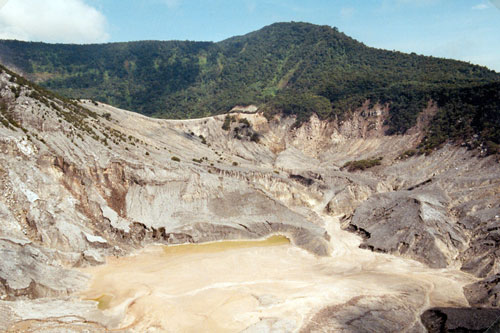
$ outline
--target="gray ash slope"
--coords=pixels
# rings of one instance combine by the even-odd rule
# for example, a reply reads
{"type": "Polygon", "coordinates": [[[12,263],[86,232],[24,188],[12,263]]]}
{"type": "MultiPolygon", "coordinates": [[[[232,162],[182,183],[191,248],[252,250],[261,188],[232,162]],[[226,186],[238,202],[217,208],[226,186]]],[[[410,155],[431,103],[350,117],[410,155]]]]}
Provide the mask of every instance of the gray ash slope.
{"type": "MultiPolygon", "coordinates": [[[[110,255],[122,256],[151,243],[178,243],[241,238],[258,238],[277,233],[287,234],[295,245],[322,256],[334,251],[329,245],[330,238],[320,214],[341,216],[343,228],[362,234],[364,248],[417,260],[433,268],[458,268],[477,277],[477,282],[465,287],[464,292],[471,306],[498,308],[499,280],[500,167],[497,156],[481,156],[481,151],[448,144],[430,154],[403,158],[404,152],[416,147],[425,135],[422,131],[436,107],[430,103],[413,128],[404,135],[387,136],[384,125],[389,110],[384,105],[364,105],[343,122],[318,120],[315,116],[296,129],[294,117],[266,119],[262,114],[235,114],[227,130],[223,129],[224,116],[180,121],[156,120],[101,104],[70,101],[47,92],[2,69],[0,76],[1,115],[0,138],[1,159],[0,236],[0,312],[6,320],[0,323],[0,330],[27,327],[40,330],[55,327],[74,331],[112,327],[118,319],[104,316],[91,301],[78,301],[74,295],[89,279],[75,267],[100,264],[110,255]],[[363,171],[349,171],[342,167],[349,161],[380,158],[382,164],[363,171]],[[251,133],[259,133],[258,143],[251,139],[251,133]],[[62,324],[60,318],[73,318],[62,324]]],[[[357,317],[358,329],[372,325],[357,317]]],[[[350,317],[355,316],[357,301],[352,301],[350,317]]],[[[352,329],[349,319],[345,321],[345,330],[352,329]]],[[[391,331],[391,321],[381,328],[391,331]]],[[[317,323],[328,328],[327,320],[317,323]]]]}

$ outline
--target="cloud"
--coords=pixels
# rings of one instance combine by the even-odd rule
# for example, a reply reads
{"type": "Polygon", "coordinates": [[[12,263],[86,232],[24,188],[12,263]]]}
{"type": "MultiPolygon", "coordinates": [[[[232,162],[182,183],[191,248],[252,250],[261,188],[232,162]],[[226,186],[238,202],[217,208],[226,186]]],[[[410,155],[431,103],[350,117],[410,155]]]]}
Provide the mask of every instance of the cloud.
{"type": "Polygon", "coordinates": [[[108,40],[109,36],[106,30],[107,23],[104,15],[94,8],[88,5],[82,0],[8,0],[6,4],[2,7],[0,5],[0,39],[14,39],[36,41],[71,43],[84,43],[103,42],[108,40]]]}
{"type": "Polygon", "coordinates": [[[488,9],[490,6],[488,4],[482,3],[483,4],[479,4],[472,7],[473,10],[481,10],[488,9]]]}

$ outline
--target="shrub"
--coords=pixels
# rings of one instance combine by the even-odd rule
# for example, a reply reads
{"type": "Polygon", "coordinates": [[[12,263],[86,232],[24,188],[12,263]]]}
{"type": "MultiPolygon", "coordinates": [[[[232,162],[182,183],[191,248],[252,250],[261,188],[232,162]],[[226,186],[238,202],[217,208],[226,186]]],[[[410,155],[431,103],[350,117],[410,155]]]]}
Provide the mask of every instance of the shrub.
{"type": "Polygon", "coordinates": [[[172,156],[171,159],[173,161],[180,162],[180,158],[176,157],[177,156],[172,156]]]}
{"type": "Polygon", "coordinates": [[[258,133],[254,132],[251,136],[250,139],[252,142],[259,143],[260,141],[260,135],[258,133]]]}
{"type": "Polygon", "coordinates": [[[231,123],[232,119],[233,118],[228,115],[227,114],[224,120],[224,122],[222,126],[222,129],[228,131],[230,128],[231,123]]]}
{"type": "Polygon", "coordinates": [[[413,156],[418,154],[419,152],[419,150],[413,149],[409,149],[411,150],[407,150],[400,155],[399,158],[401,159],[405,159],[413,156]]]}
{"type": "Polygon", "coordinates": [[[251,126],[249,122],[246,118],[242,118],[238,120],[239,123],[244,125],[244,127],[249,127],[251,126]]]}
{"type": "Polygon", "coordinates": [[[487,141],[486,140],[485,145],[487,152],[488,155],[495,154],[500,154],[500,145],[495,143],[491,141],[487,141]]]}
{"type": "Polygon", "coordinates": [[[368,159],[354,161],[350,161],[344,164],[343,168],[345,168],[349,171],[363,170],[377,166],[381,164],[382,157],[378,157],[380,158],[368,159]]]}

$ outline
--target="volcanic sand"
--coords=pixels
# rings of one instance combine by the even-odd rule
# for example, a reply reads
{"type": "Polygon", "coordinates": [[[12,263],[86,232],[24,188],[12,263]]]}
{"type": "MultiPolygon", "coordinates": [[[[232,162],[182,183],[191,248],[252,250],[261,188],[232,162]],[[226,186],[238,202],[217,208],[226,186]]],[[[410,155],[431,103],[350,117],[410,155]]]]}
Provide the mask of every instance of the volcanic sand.
{"type": "Polygon", "coordinates": [[[418,313],[431,306],[468,306],[462,291],[463,285],[474,279],[460,271],[431,269],[415,261],[359,249],[359,237],[341,230],[336,219],[325,216],[328,220],[332,246],[332,255],[328,257],[318,257],[293,245],[284,236],[274,236],[266,240],[248,241],[225,241],[209,243],[168,246],[150,246],[128,257],[108,258],[106,265],[82,269],[93,276],[88,290],[81,294],[82,298],[96,300],[100,309],[109,315],[122,316],[122,324],[118,328],[144,332],[147,328],[175,332],[237,332],[257,323],[263,318],[279,318],[294,328],[299,328],[310,320],[314,314],[326,306],[345,303],[357,296],[407,295],[425,300],[416,311],[415,320],[418,320],[418,313]]]}

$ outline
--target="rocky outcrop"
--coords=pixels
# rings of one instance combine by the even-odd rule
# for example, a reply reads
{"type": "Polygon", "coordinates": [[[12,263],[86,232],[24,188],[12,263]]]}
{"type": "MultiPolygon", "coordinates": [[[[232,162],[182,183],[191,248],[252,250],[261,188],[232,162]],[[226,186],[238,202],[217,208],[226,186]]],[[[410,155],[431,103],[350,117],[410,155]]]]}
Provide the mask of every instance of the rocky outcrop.
{"type": "Polygon", "coordinates": [[[0,240],[0,258],[2,262],[0,269],[0,290],[2,293],[2,299],[7,300],[13,300],[20,296],[26,296],[30,298],[36,298],[67,295],[84,287],[87,277],[75,271],[65,269],[54,263],[54,255],[51,253],[45,253],[41,250],[28,244],[16,243],[12,240],[0,240]]]}
{"type": "MultiPolygon", "coordinates": [[[[380,172],[388,179],[393,178],[394,191],[383,194],[377,194],[360,204],[346,224],[351,230],[364,233],[364,240],[362,246],[371,249],[407,256],[435,267],[455,266],[480,278],[493,277],[498,273],[498,254],[499,244],[495,234],[500,215],[500,208],[497,203],[500,188],[498,166],[495,157],[485,158],[474,157],[474,152],[446,148],[425,158],[413,158],[393,165],[380,172]],[[396,173],[398,178],[394,179],[396,173]]],[[[496,306],[494,286],[488,278],[484,281],[470,286],[466,294],[472,305],[496,306]],[[487,291],[491,293],[491,297],[479,297],[487,291]]]]}
{"type": "Polygon", "coordinates": [[[421,317],[426,330],[430,333],[453,332],[485,332],[489,330],[500,317],[500,309],[468,308],[433,308],[424,312],[421,317]]]}
{"type": "Polygon", "coordinates": [[[104,326],[112,325],[121,319],[113,316],[105,315],[95,307],[95,302],[91,301],[84,301],[76,303],[68,297],[58,298],[45,298],[33,300],[26,300],[22,299],[15,302],[0,301],[0,315],[2,319],[0,322],[0,330],[10,332],[83,332],[87,331],[96,332],[105,332],[104,326]]]}
{"type": "Polygon", "coordinates": [[[436,188],[425,190],[399,191],[375,195],[360,205],[356,210],[350,224],[350,228],[363,234],[364,240],[362,246],[377,251],[406,255],[412,258],[423,262],[431,267],[442,268],[452,264],[459,252],[465,247],[466,237],[452,216],[448,212],[448,199],[442,189],[436,188]]]}
{"type": "Polygon", "coordinates": [[[370,297],[356,297],[344,304],[334,306],[323,309],[314,316],[308,325],[302,328],[301,332],[324,332],[327,327],[327,331],[336,332],[360,332],[369,330],[376,332],[423,332],[423,327],[419,320],[416,320],[412,307],[424,300],[399,294],[394,296],[370,297]]]}
{"type": "Polygon", "coordinates": [[[488,277],[478,282],[465,286],[464,289],[465,294],[471,306],[489,306],[498,308],[500,304],[500,274],[495,274],[488,277]]]}

